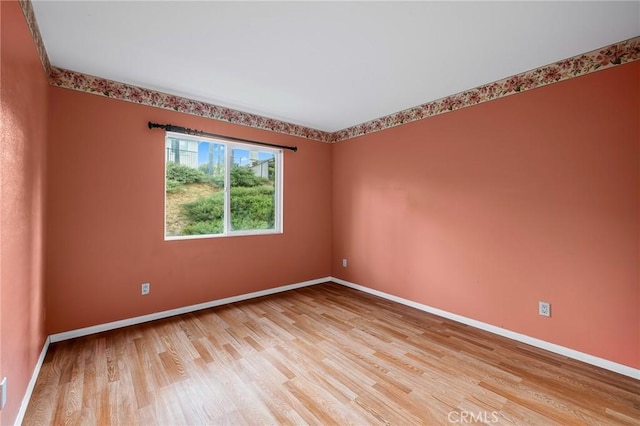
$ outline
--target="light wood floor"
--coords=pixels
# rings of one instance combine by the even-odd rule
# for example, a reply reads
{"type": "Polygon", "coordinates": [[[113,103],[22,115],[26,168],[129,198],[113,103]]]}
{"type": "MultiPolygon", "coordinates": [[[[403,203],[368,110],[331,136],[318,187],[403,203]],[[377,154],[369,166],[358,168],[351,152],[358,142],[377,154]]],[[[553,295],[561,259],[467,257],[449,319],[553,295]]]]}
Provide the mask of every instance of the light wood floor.
{"type": "Polygon", "coordinates": [[[640,382],[404,306],[334,284],[324,284],[54,344],[49,349],[24,420],[25,425],[56,424],[140,425],[261,424],[357,424],[429,425],[478,423],[546,425],[551,424],[640,424],[640,382]]]}

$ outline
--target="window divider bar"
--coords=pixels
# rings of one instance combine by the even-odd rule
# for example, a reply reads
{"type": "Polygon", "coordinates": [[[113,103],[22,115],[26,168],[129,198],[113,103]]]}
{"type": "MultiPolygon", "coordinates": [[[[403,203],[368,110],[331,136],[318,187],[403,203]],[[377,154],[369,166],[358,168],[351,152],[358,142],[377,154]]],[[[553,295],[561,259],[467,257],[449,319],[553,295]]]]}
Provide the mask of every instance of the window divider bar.
{"type": "Polygon", "coordinates": [[[161,128],[167,131],[198,136],[208,136],[230,141],[242,142],[257,145],[266,146],[290,150],[294,152],[298,150],[297,146],[290,146],[275,144],[264,142],[241,138],[217,134],[204,131],[187,128],[170,124],[160,124],[149,121],[148,124],[149,129],[157,128],[161,128]]]}

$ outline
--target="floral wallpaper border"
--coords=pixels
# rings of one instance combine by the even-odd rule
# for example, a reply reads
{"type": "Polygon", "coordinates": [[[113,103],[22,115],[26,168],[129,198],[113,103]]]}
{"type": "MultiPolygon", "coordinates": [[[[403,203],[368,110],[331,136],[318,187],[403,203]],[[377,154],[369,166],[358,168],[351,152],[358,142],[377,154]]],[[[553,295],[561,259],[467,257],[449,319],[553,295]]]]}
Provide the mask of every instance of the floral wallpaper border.
{"type": "Polygon", "coordinates": [[[36,20],[31,0],[19,0],[44,68],[48,75],[50,84],[57,87],[70,89],[149,106],[172,110],[198,116],[328,143],[338,142],[460,109],[584,75],[635,61],[640,59],[640,36],[608,46],[465,91],[372,120],[332,133],[215,105],[109,80],[51,66],[36,20]]]}
{"type": "Polygon", "coordinates": [[[404,110],[350,127],[333,133],[332,142],[337,142],[379,131],[404,124],[504,97],[587,74],[640,59],[640,36],[631,39],[529,71],[519,74],[460,93],[404,110]]]}
{"type": "Polygon", "coordinates": [[[26,20],[29,29],[36,47],[40,60],[44,68],[46,75],[51,75],[51,66],[39,29],[31,0],[18,0],[26,20]]]}

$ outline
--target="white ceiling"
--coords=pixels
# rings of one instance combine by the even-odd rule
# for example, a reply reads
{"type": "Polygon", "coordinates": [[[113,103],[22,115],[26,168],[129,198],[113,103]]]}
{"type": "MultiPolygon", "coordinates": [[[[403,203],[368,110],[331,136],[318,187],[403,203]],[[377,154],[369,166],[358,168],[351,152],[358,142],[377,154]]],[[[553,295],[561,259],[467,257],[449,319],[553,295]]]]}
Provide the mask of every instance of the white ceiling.
{"type": "Polygon", "coordinates": [[[344,2],[90,1],[34,1],[33,5],[48,55],[54,66],[161,91],[327,131],[335,131],[636,36],[640,35],[640,2],[395,2],[344,2]]]}

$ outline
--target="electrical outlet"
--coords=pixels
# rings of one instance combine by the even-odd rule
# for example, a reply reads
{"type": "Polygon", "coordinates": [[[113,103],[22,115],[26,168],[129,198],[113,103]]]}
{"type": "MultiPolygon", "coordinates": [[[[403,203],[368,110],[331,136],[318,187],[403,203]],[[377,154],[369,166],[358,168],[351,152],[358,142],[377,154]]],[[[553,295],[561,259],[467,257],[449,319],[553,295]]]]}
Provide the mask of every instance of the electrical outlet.
{"type": "Polygon", "coordinates": [[[6,404],[7,398],[7,377],[4,377],[0,383],[0,392],[1,396],[0,401],[0,410],[4,408],[6,404]]]}
{"type": "Polygon", "coordinates": [[[343,267],[347,267],[347,260],[348,259],[344,258],[342,260],[342,265],[343,267]]]}
{"type": "Polygon", "coordinates": [[[142,283],[141,288],[141,293],[142,295],[146,295],[149,294],[150,290],[150,283],[142,283]]]}
{"type": "Polygon", "coordinates": [[[539,315],[549,317],[551,316],[551,311],[550,304],[549,302],[539,301],[539,315]]]}

